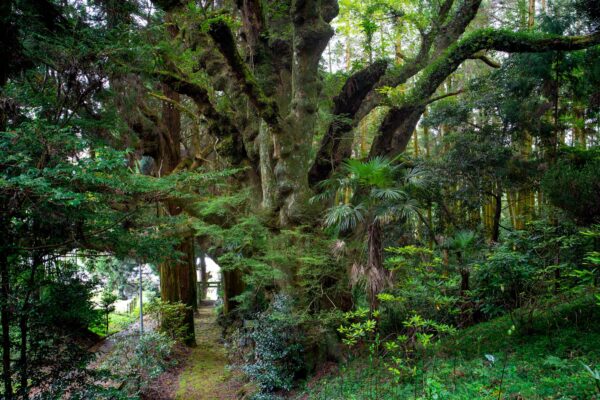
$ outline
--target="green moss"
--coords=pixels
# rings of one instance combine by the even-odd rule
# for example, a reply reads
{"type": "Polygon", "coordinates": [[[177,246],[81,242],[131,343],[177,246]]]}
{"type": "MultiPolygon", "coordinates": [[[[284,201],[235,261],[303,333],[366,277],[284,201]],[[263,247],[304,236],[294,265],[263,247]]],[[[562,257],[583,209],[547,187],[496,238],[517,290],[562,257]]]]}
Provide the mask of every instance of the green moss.
{"type": "Polygon", "coordinates": [[[176,400],[201,399],[236,398],[226,383],[230,378],[230,373],[227,368],[227,359],[225,350],[220,341],[220,329],[215,321],[214,309],[210,307],[201,307],[199,311],[199,318],[195,319],[196,327],[196,347],[192,349],[179,376],[179,386],[175,396],[176,400]]]}

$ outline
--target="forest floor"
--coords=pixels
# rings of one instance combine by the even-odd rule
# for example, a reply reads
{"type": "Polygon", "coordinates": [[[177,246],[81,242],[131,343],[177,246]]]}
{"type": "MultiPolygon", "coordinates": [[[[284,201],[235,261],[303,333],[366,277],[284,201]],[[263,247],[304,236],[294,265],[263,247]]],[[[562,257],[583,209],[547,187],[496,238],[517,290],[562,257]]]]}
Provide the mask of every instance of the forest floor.
{"type": "Polygon", "coordinates": [[[240,390],[243,384],[236,379],[227,368],[228,362],[225,348],[222,342],[220,328],[217,324],[213,304],[207,302],[199,308],[195,320],[196,347],[190,349],[180,361],[180,365],[160,376],[153,386],[153,392],[161,391],[161,399],[190,400],[228,400],[238,398],[240,390]]]}
{"type": "Polygon", "coordinates": [[[295,398],[305,400],[375,399],[379,400],[416,399],[487,399],[491,400],[504,399],[519,400],[528,399],[573,399],[600,400],[600,389],[585,365],[600,372],[600,308],[587,298],[583,297],[575,301],[558,299],[552,304],[543,304],[535,311],[526,331],[510,333],[516,323],[508,315],[461,330],[455,338],[448,338],[429,350],[426,357],[420,356],[414,360],[414,378],[400,376],[398,385],[383,362],[370,363],[368,357],[361,357],[324,373],[317,379],[311,379],[295,398]]]}

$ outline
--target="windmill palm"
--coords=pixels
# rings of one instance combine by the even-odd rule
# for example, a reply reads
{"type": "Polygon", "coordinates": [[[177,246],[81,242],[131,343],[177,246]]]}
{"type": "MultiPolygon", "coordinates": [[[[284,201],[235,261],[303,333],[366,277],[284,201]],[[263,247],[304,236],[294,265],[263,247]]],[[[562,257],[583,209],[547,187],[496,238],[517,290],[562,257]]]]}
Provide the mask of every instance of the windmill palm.
{"type": "Polygon", "coordinates": [[[461,276],[461,282],[460,293],[463,297],[470,287],[469,283],[470,271],[469,264],[471,256],[471,253],[475,248],[477,237],[476,232],[467,230],[457,232],[450,242],[450,248],[453,249],[456,254],[459,272],[461,276]]]}
{"type": "Polygon", "coordinates": [[[346,161],[341,167],[338,173],[321,185],[321,193],[314,197],[313,201],[328,199],[334,204],[325,211],[324,224],[329,227],[333,227],[341,233],[353,233],[367,241],[367,263],[360,271],[366,279],[368,296],[372,309],[377,305],[377,295],[385,286],[389,279],[389,272],[383,267],[383,241],[382,232],[383,226],[392,222],[409,218],[417,212],[417,202],[409,195],[408,186],[416,184],[421,174],[417,168],[410,169],[382,157],[376,157],[366,161],[351,159],[346,161]]]}

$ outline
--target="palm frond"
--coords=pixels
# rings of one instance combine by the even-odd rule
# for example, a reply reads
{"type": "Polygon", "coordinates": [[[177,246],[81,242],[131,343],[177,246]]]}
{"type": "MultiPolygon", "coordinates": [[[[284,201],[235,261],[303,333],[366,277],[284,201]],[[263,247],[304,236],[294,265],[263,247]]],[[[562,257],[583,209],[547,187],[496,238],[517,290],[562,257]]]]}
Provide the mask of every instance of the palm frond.
{"type": "Polygon", "coordinates": [[[453,238],[451,242],[452,247],[458,250],[465,250],[474,245],[477,238],[476,232],[468,230],[464,230],[456,233],[453,238]]]}
{"type": "Polygon", "coordinates": [[[408,198],[408,196],[406,192],[399,188],[395,188],[375,188],[371,190],[371,196],[376,199],[386,201],[395,201],[404,200],[408,198]]]}
{"type": "Polygon", "coordinates": [[[353,230],[361,223],[365,221],[365,207],[361,204],[354,206],[350,204],[341,204],[329,208],[326,213],[324,219],[324,224],[329,227],[336,227],[342,231],[353,230]]]}
{"type": "Polygon", "coordinates": [[[384,225],[402,219],[409,219],[418,216],[419,206],[418,202],[414,199],[406,198],[403,202],[379,207],[375,212],[375,219],[384,225]]]}
{"type": "Polygon", "coordinates": [[[345,160],[341,170],[364,186],[384,187],[393,185],[395,168],[392,164],[391,161],[383,157],[375,157],[367,161],[365,161],[354,159],[345,160]]]}

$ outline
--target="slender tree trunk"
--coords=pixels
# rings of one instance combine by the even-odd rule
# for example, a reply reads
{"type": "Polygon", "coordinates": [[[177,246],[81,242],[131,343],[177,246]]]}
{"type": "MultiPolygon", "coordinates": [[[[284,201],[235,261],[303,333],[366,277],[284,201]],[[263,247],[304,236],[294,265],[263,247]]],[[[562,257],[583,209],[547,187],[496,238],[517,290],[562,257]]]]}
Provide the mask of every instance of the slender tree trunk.
{"type": "Polygon", "coordinates": [[[208,281],[206,265],[206,261],[205,259],[206,255],[203,251],[200,254],[200,269],[201,287],[200,300],[206,300],[207,296],[207,283],[208,281]]]}
{"type": "Polygon", "coordinates": [[[466,292],[470,290],[470,271],[466,268],[461,268],[460,274],[461,276],[461,284],[460,293],[461,297],[465,297],[466,296],[466,292]]]}
{"type": "Polygon", "coordinates": [[[42,258],[36,253],[33,257],[31,270],[27,286],[27,292],[23,301],[22,311],[19,320],[19,327],[21,336],[20,341],[20,356],[19,360],[20,374],[20,386],[19,393],[22,399],[28,399],[29,379],[28,352],[28,326],[32,302],[31,299],[37,289],[35,285],[37,277],[37,270],[42,264],[42,258]]]}
{"type": "Polygon", "coordinates": [[[222,270],[223,288],[223,313],[228,314],[232,312],[236,307],[238,303],[233,299],[237,296],[243,293],[245,286],[243,279],[243,275],[241,271],[237,270],[222,270]]]}
{"type": "Polygon", "coordinates": [[[502,191],[500,190],[495,196],[495,205],[493,225],[491,238],[494,243],[498,242],[499,238],[499,234],[500,224],[502,209],[502,191]]]}
{"type": "Polygon", "coordinates": [[[261,120],[259,124],[259,133],[258,140],[259,148],[261,184],[262,194],[262,208],[269,211],[275,209],[276,199],[276,185],[273,167],[273,161],[272,157],[273,151],[273,142],[269,128],[265,122],[261,120]]]}
{"type": "Polygon", "coordinates": [[[414,154],[417,158],[419,155],[419,147],[418,136],[418,132],[416,128],[413,134],[414,146],[414,154]]]}
{"type": "Polygon", "coordinates": [[[0,257],[0,277],[1,281],[0,292],[0,313],[2,329],[2,344],[3,380],[5,393],[4,395],[6,400],[13,400],[11,357],[10,321],[9,300],[10,291],[9,280],[9,275],[7,254],[3,251],[0,257]]]}
{"type": "Polygon", "coordinates": [[[535,0],[529,0],[528,13],[528,27],[531,28],[534,26],[535,20],[535,0]]]}
{"type": "Polygon", "coordinates": [[[28,319],[26,315],[22,315],[19,321],[19,325],[21,338],[20,339],[20,356],[19,361],[20,367],[20,386],[19,391],[21,398],[26,399],[28,398],[28,385],[29,387],[28,378],[28,359],[27,354],[28,332],[28,319]]]}

